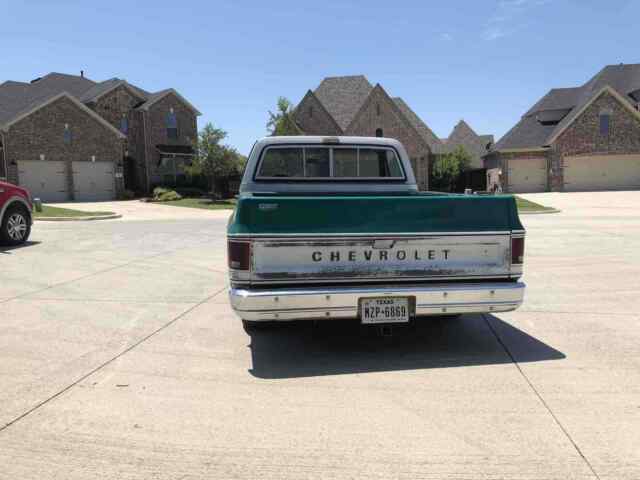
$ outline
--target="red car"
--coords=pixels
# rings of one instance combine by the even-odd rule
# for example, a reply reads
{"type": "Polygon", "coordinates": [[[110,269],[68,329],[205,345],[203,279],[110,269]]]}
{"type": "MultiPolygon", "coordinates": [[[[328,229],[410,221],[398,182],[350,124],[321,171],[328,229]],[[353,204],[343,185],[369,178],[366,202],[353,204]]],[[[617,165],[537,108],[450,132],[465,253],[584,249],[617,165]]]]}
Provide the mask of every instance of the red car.
{"type": "Polygon", "coordinates": [[[30,234],[32,222],[32,217],[31,213],[33,207],[31,197],[27,190],[12,184],[0,181],[0,243],[6,245],[14,246],[26,242],[30,234]]]}

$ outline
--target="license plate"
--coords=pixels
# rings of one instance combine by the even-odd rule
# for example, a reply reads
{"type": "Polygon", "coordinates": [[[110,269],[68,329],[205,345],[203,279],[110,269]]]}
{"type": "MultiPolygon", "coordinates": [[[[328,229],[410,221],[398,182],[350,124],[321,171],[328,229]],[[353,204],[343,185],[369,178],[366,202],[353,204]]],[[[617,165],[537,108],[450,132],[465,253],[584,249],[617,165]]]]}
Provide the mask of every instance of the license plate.
{"type": "Polygon", "coordinates": [[[405,323],[409,322],[409,299],[406,297],[396,297],[390,298],[360,298],[360,311],[361,323],[366,324],[397,323],[405,323]]]}

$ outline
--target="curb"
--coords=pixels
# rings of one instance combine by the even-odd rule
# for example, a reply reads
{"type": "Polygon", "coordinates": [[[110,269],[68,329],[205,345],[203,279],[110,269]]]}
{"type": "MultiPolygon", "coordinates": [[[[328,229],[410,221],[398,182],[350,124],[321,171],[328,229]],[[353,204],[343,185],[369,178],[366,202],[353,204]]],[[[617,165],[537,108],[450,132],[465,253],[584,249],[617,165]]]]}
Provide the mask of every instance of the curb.
{"type": "Polygon", "coordinates": [[[519,211],[518,214],[521,215],[532,215],[549,214],[560,213],[561,211],[562,210],[554,209],[549,209],[551,210],[533,211],[519,211]]]}
{"type": "Polygon", "coordinates": [[[108,214],[110,215],[92,216],[64,217],[52,217],[34,218],[34,221],[38,222],[41,221],[57,221],[61,222],[68,221],[93,221],[102,220],[122,218],[122,214],[108,214]]]}

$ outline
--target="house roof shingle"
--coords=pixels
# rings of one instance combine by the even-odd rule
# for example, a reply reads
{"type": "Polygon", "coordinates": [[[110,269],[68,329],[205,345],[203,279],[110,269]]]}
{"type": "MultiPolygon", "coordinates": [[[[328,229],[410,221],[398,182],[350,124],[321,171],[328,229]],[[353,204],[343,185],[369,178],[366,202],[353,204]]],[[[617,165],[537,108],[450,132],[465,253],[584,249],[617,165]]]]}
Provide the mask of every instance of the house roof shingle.
{"type": "Polygon", "coordinates": [[[31,83],[9,81],[0,85],[0,126],[25,112],[61,93],[66,92],[77,98],[96,84],[85,77],[58,73],[53,72],[31,83]]]}
{"type": "Polygon", "coordinates": [[[633,101],[629,94],[640,89],[640,64],[607,65],[580,87],[552,89],[527,111],[516,125],[510,130],[496,143],[494,150],[520,149],[545,147],[554,136],[574,120],[576,116],[587,103],[605,87],[609,86],[629,101],[633,101]],[[562,117],[564,109],[567,114],[561,118],[557,124],[545,125],[536,118],[543,112],[555,111],[562,117]]]}
{"type": "MultiPolygon", "coordinates": [[[[151,103],[169,92],[174,92],[178,95],[173,89],[166,89],[152,94],[122,79],[114,78],[97,83],[83,76],[71,75],[53,72],[29,83],[24,82],[8,81],[0,84],[0,126],[10,122],[24,113],[48,101],[52,98],[62,93],[67,93],[82,103],[90,103],[119,85],[124,84],[145,102],[143,106],[151,103]]],[[[193,106],[183,99],[198,115],[199,113],[193,106]]]]}
{"type": "Polygon", "coordinates": [[[493,135],[479,135],[470,127],[466,121],[460,120],[444,143],[444,148],[442,153],[446,153],[454,151],[457,147],[462,146],[472,157],[472,162],[477,163],[481,162],[481,157],[487,153],[487,145],[493,143],[493,135]]]}
{"type": "Polygon", "coordinates": [[[366,99],[373,88],[364,75],[357,75],[353,76],[328,77],[323,80],[314,92],[319,101],[323,104],[325,108],[344,131],[347,128],[366,99]]]}
{"type": "Polygon", "coordinates": [[[391,98],[401,111],[418,132],[423,139],[429,146],[433,153],[440,153],[444,147],[441,141],[413,110],[406,104],[403,99],[399,97],[391,98]]]}
{"type": "Polygon", "coordinates": [[[79,100],[86,103],[97,100],[98,98],[121,85],[124,85],[132,91],[137,96],[146,101],[151,94],[136,86],[129,83],[125,80],[114,77],[114,78],[98,83],[82,95],[79,100]]]}

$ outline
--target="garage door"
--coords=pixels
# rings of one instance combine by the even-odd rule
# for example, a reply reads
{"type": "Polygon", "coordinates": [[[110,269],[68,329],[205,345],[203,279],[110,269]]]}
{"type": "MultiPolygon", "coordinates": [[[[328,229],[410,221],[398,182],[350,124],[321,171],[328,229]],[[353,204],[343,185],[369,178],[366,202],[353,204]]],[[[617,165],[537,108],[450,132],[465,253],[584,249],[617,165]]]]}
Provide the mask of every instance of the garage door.
{"type": "Polygon", "coordinates": [[[594,156],[564,157],[564,191],[616,190],[633,189],[640,188],[640,155],[602,155],[594,156]]]}
{"type": "Polygon", "coordinates": [[[114,170],[114,162],[82,162],[78,161],[72,163],[72,168],[74,183],[74,197],[76,201],[105,201],[115,199],[114,170]]]}
{"type": "Polygon", "coordinates": [[[545,158],[519,158],[514,159],[509,159],[508,164],[509,168],[508,173],[508,182],[509,184],[508,191],[514,193],[522,193],[543,192],[547,190],[547,171],[545,158]]]}
{"type": "Polygon", "coordinates": [[[64,202],[69,200],[69,195],[67,183],[65,162],[61,161],[18,161],[18,183],[29,190],[33,198],[38,198],[46,203],[64,202]]]}

